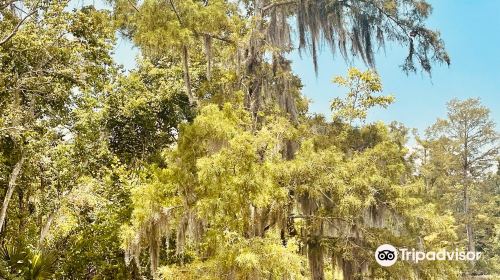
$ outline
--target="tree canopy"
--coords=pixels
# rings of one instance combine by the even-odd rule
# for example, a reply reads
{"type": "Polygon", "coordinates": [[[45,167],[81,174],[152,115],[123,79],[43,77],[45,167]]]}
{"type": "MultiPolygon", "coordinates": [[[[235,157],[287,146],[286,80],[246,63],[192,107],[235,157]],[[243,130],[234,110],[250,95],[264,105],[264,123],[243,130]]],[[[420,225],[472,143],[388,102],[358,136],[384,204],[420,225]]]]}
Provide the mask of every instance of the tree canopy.
{"type": "Polygon", "coordinates": [[[423,0],[276,0],[182,0],[108,1],[109,10],[62,1],[0,0],[0,279],[447,279],[459,279],[472,275],[500,275],[500,195],[498,165],[499,135],[486,107],[478,99],[450,100],[446,118],[438,120],[421,136],[400,123],[366,122],[371,108],[390,106],[400,92],[388,96],[375,69],[375,53],[387,43],[398,43],[409,50],[402,64],[402,75],[422,71],[430,74],[435,64],[451,64],[439,32],[429,29],[425,23],[433,7],[423,0]],[[343,95],[331,100],[332,119],[310,113],[300,78],[292,72],[288,54],[295,50],[310,54],[317,73],[317,53],[325,46],[348,62],[359,58],[368,69],[351,68],[344,76],[333,77],[334,89],[343,95]],[[464,250],[484,252],[484,258],[474,263],[448,261],[415,263],[402,261],[389,268],[378,265],[373,256],[378,246],[385,243],[423,250],[464,250]],[[130,39],[140,52],[136,68],[126,71],[112,59],[117,35],[130,39]],[[411,146],[408,139],[415,137],[417,144],[411,146]]]}

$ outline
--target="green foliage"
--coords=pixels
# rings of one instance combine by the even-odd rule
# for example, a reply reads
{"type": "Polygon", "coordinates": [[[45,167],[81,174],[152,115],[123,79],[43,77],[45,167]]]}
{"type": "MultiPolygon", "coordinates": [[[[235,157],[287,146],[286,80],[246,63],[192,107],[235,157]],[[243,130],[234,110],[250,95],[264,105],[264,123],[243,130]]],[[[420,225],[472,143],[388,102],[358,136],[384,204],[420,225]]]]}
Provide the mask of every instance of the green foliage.
{"type": "Polygon", "coordinates": [[[381,106],[385,108],[394,101],[394,96],[373,96],[374,93],[378,93],[382,91],[382,87],[380,78],[376,73],[371,70],[369,70],[362,72],[355,68],[350,68],[346,78],[338,76],[334,78],[333,82],[338,85],[343,87],[347,87],[349,90],[345,99],[337,98],[333,99],[331,106],[334,120],[342,121],[346,121],[350,124],[357,119],[364,121],[367,115],[367,110],[376,106],[381,106]]]}
{"type": "MultiPolygon", "coordinates": [[[[149,1],[144,1],[140,6],[140,10],[134,13],[132,21],[123,22],[124,26],[134,31],[134,39],[138,45],[145,46],[146,49],[150,51],[171,49],[193,44],[194,37],[203,34],[217,34],[226,29],[230,29],[231,19],[227,14],[235,7],[222,0],[209,1],[207,5],[200,1],[160,1],[153,0],[149,1]]],[[[126,2],[123,3],[117,2],[117,5],[131,5],[126,2]]]]}
{"type": "Polygon", "coordinates": [[[56,259],[54,254],[46,250],[42,250],[33,248],[23,248],[18,245],[4,245],[0,250],[1,258],[5,265],[5,271],[0,271],[0,276],[11,279],[26,279],[35,280],[50,279],[55,269],[55,263],[56,259]]]}
{"type": "Polygon", "coordinates": [[[276,232],[270,232],[267,237],[243,238],[238,234],[228,231],[218,242],[219,246],[213,257],[208,261],[196,260],[184,267],[178,266],[165,266],[160,269],[161,279],[219,279],[228,277],[229,275],[238,279],[253,278],[256,274],[263,277],[293,279],[307,279],[304,271],[305,265],[305,258],[297,254],[298,244],[293,240],[289,240],[286,246],[282,245],[279,236],[276,232]]]}
{"type": "Polygon", "coordinates": [[[192,112],[188,100],[182,90],[182,81],[179,85],[178,79],[182,79],[179,72],[174,68],[158,68],[145,61],[137,70],[127,75],[119,78],[113,86],[106,101],[103,114],[103,121],[109,133],[109,148],[125,162],[129,162],[135,159],[146,159],[150,157],[158,156],[162,148],[174,142],[178,123],[192,118],[192,112]]]}
{"type": "MultiPolygon", "coordinates": [[[[314,145],[312,141],[304,143],[296,158],[283,166],[282,184],[293,189],[301,204],[300,214],[294,214],[303,221],[296,226],[313,234],[317,234],[319,228],[324,240],[322,244],[330,250],[329,254],[341,264],[348,263],[352,268],[351,272],[344,270],[344,277],[368,277],[368,270],[363,266],[371,266],[376,276],[387,278],[391,274],[412,278],[411,265],[398,264],[386,271],[378,269],[371,253],[378,245],[388,242],[397,246],[417,246],[413,242],[418,237],[424,240],[424,248],[450,248],[455,238],[453,218],[448,215],[440,215],[432,205],[427,205],[419,198],[422,186],[418,180],[414,180],[410,173],[411,169],[405,161],[407,150],[396,142],[386,126],[379,123],[376,127],[380,138],[372,143],[371,147],[358,151],[343,152],[338,148],[340,143],[325,149],[314,145]]],[[[439,268],[443,275],[455,275],[459,272],[456,266],[450,264],[439,268]]],[[[422,274],[432,274],[435,267],[418,267],[422,274]]]]}
{"type": "Polygon", "coordinates": [[[495,227],[499,220],[498,211],[494,210],[498,205],[498,192],[497,175],[492,173],[498,156],[499,138],[494,122],[489,118],[489,110],[481,104],[479,99],[468,99],[462,101],[455,99],[448,102],[448,113],[446,119],[439,119],[427,131],[425,140],[420,139],[422,165],[419,169],[420,173],[426,184],[427,199],[440,205],[443,211],[448,211],[454,214],[457,221],[458,235],[462,244],[466,244],[468,249],[472,251],[480,251],[484,253],[483,259],[479,262],[467,270],[478,274],[493,273],[498,273],[498,268],[490,264],[495,262],[495,253],[498,248],[495,239],[497,235],[495,227]]]}
{"type": "Polygon", "coordinates": [[[0,279],[282,279],[460,279],[464,273],[497,274],[500,232],[498,174],[492,173],[498,150],[498,134],[485,109],[478,100],[450,101],[448,118],[435,123],[414,153],[407,148],[408,130],[401,124],[365,123],[369,109],[378,106],[387,107],[395,98],[381,95],[383,85],[375,70],[350,69],[346,77],[336,77],[333,82],[347,90],[346,97],[332,100],[333,122],[307,114],[308,101],[302,96],[300,79],[294,75],[286,55],[295,46],[312,51],[315,65],[319,42],[323,40],[346,58],[358,55],[367,65],[374,66],[373,48],[383,46],[386,40],[410,47],[403,71],[416,71],[416,60],[424,71],[430,72],[432,62],[450,63],[439,34],[424,27],[432,7],[424,1],[300,1],[150,0],[142,1],[112,0],[112,11],[98,10],[91,6],[70,10],[68,2],[14,1],[0,4],[0,193],[3,202],[0,229],[0,279]],[[376,264],[372,254],[381,243],[432,250],[463,248],[471,242],[463,227],[473,230],[473,247],[484,252],[485,258],[472,265],[454,262],[400,262],[387,269],[376,264]],[[112,54],[117,29],[132,40],[141,52],[137,67],[126,73],[113,63],[112,54]],[[298,42],[290,41],[293,17],[297,18],[298,42]]]}

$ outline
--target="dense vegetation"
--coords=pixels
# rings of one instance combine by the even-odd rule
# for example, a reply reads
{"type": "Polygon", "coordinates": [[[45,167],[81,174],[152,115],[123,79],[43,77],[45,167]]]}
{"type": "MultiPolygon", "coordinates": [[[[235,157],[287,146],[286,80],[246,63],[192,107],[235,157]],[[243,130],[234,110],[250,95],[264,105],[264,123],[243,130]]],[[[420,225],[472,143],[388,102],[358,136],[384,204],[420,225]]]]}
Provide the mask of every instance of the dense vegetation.
{"type": "Polygon", "coordinates": [[[408,56],[402,63],[403,73],[430,72],[435,63],[451,63],[439,34],[424,25],[432,7],[423,0],[232,0],[119,0],[108,3],[112,9],[98,10],[92,6],[76,7],[65,1],[33,0],[0,0],[0,164],[0,279],[460,279],[468,275],[495,275],[500,273],[500,174],[498,170],[498,134],[488,111],[478,99],[450,100],[446,117],[437,121],[424,134],[412,133],[400,123],[366,123],[369,108],[390,106],[395,97],[383,94],[382,82],[374,70],[351,69],[344,76],[333,78],[337,89],[346,95],[331,101],[333,120],[308,113],[308,102],[301,92],[301,80],[293,74],[287,54],[297,48],[312,55],[317,72],[317,52],[323,43],[346,60],[361,59],[371,69],[375,68],[374,52],[388,42],[408,47],[408,56]],[[415,263],[401,262],[387,269],[375,264],[373,251],[383,243],[426,250],[458,249],[484,252],[481,260],[474,263],[448,261],[415,263]],[[141,52],[137,67],[127,72],[114,63],[111,56],[117,34],[130,38],[141,52]],[[407,145],[410,138],[415,137],[417,145],[407,145]]]}

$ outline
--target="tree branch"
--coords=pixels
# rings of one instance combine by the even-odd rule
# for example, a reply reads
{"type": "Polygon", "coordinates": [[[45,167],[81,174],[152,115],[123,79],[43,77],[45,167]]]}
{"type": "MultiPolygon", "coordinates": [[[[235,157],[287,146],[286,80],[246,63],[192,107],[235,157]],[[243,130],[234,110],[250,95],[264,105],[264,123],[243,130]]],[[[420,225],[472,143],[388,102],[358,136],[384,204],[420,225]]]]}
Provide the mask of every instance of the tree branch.
{"type": "MultiPolygon", "coordinates": [[[[208,36],[214,39],[216,39],[227,43],[234,44],[236,43],[233,40],[216,35],[204,32],[199,32],[199,34],[208,36]]],[[[198,32],[194,32],[197,33],[198,35],[198,32]]]]}
{"type": "Polygon", "coordinates": [[[26,16],[19,21],[10,34],[0,41],[0,46],[8,42],[17,32],[22,24],[31,16],[36,13],[36,8],[26,16]]]}
{"type": "Polygon", "coordinates": [[[129,4],[137,11],[135,12],[139,12],[139,10],[131,0],[128,0],[129,4]]]}
{"type": "Polygon", "coordinates": [[[180,24],[183,25],[183,23],[178,12],[174,3],[173,0],[169,0],[171,6],[180,24]]]}
{"type": "Polygon", "coordinates": [[[42,246],[44,241],[46,237],[49,232],[51,225],[59,209],[57,208],[56,207],[48,216],[46,222],[41,231],[39,239],[39,246],[42,246]]]}
{"type": "Polygon", "coordinates": [[[276,2],[269,4],[268,5],[263,7],[262,10],[262,12],[265,12],[270,9],[281,6],[293,4],[297,4],[297,1],[295,0],[296,1],[291,0],[293,1],[276,2]]]}
{"type": "MultiPolygon", "coordinates": [[[[405,34],[410,40],[412,39],[410,35],[406,33],[408,32],[406,28],[409,28],[406,26],[402,25],[402,23],[400,21],[389,14],[380,7],[372,2],[373,1],[366,1],[362,0],[360,1],[371,5],[374,7],[381,13],[393,22],[399,27],[402,29],[405,34]]],[[[353,7],[344,1],[342,1],[342,4],[347,7],[351,8],[353,7]]]]}
{"type": "Polygon", "coordinates": [[[10,176],[8,187],[4,200],[0,214],[0,232],[1,234],[5,221],[5,220],[7,213],[7,209],[10,201],[17,182],[17,179],[20,173],[23,164],[25,160],[25,158],[24,153],[19,160],[15,165],[13,170],[10,176]]]}

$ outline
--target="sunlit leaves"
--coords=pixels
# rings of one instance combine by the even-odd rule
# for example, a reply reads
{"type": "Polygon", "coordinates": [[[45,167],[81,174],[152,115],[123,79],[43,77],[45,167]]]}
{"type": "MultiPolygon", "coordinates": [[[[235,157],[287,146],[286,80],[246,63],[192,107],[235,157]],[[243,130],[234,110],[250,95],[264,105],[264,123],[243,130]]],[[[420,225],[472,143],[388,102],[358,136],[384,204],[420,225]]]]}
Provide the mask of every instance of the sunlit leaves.
{"type": "Polygon", "coordinates": [[[333,116],[334,120],[344,121],[351,123],[355,120],[365,121],[368,109],[376,106],[380,106],[385,108],[394,101],[394,96],[375,96],[382,91],[382,86],[379,75],[372,70],[369,70],[363,72],[355,68],[350,68],[347,77],[343,77],[339,76],[334,78],[333,82],[341,87],[345,87],[349,90],[345,98],[335,97],[331,103],[331,108],[333,112],[333,116]]]}

